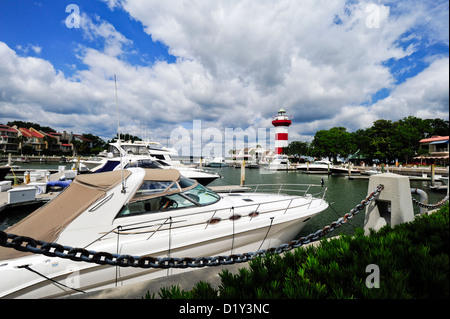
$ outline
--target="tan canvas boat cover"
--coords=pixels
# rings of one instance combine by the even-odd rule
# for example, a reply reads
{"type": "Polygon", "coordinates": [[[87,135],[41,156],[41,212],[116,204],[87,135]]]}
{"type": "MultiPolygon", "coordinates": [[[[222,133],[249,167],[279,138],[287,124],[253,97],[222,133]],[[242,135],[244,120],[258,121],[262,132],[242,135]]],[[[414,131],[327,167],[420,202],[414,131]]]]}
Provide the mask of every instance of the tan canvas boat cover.
{"type": "MultiPolygon", "coordinates": [[[[48,242],[54,242],[62,231],[77,217],[90,206],[106,194],[106,191],[119,184],[122,180],[122,173],[125,180],[131,173],[126,171],[117,171],[94,174],[78,175],[68,188],[47,204],[43,206],[25,218],[21,221],[5,230],[5,232],[21,236],[31,237],[31,238],[48,242]]],[[[16,258],[29,254],[10,248],[0,247],[0,260],[16,258]]],[[[63,243],[69,245],[71,243],[63,243]]]]}
{"type": "Polygon", "coordinates": [[[180,177],[180,173],[178,170],[174,169],[146,169],[146,174],[144,178],[144,180],[149,181],[178,181],[180,177]]]}

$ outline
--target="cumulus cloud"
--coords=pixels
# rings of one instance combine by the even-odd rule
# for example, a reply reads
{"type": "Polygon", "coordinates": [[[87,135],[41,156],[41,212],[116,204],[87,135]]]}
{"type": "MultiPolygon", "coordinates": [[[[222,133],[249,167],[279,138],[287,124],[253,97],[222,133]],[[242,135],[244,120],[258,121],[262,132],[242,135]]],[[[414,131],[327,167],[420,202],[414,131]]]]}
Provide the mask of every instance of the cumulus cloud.
{"type": "MultiPolygon", "coordinates": [[[[121,7],[144,25],[146,31],[153,39],[166,43],[171,53],[179,58],[179,65],[188,60],[198,64],[209,76],[202,87],[191,91],[196,94],[201,89],[203,100],[209,102],[204,105],[193,96],[190,100],[203,106],[219,105],[228,109],[243,103],[239,109],[246,110],[245,114],[251,118],[270,116],[280,104],[294,114],[297,121],[308,123],[322,118],[328,122],[349,105],[361,105],[382,88],[394,88],[395,79],[383,62],[390,59],[398,60],[414,53],[414,45],[403,48],[400,41],[405,33],[413,27],[428,11],[425,4],[415,3],[405,16],[391,12],[389,5],[376,5],[370,2],[322,1],[215,1],[211,2],[195,1],[179,3],[175,6],[169,2],[128,0],[121,2],[121,7]],[[224,86],[235,96],[248,96],[253,98],[246,101],[241,99],[235,103],[225,99],[217,104],[213,102],[214,96],[204,88],[215,87],[227,81],[236,83],[231,87],[224,86]]],[[[226,114],[218,113],[218,118],[227,118],[226,114]]],[[[212,108],[219,113],[221,108],[212,108]]]]}
{"type": "Polygon", "coordinates": [[[80,16],[80,26],[83,32],[84,37],[91,41],[100,40],[104,45],[103,50],[107,55],[114,56],[119,56],[123,54],[128,50],[126,49],[131,47],[133,43],[130,39],[128,39],[123,35],[115,29],[115,27],[106,21],[103,20],[97,15],[93,18],[84,13],[80,16]]]}
{"type": "Polygon", "coordinates": [[[111,10],[124,10],[134,19],[140,22],[151,40],[164,43],[177,62],[156,61],[153,65],[134,65],[126,57],[136,54],[133,39],[129,39],[102,17],[82,13],[81,30],[86,41],[74,52],[85,67],[76,71],[69,77],[54,68],[50,62],[40,58],[22,56],[0,41],[0,78],[9,80],[0,82],[1,119],[24,119],[63,129],[93,133],[109,139],[116,132],[115,97],[113,75],[118,75],[118,93],[122,131],[158,138],[166,138],[171,130],[194,120],[202,120],[203,128],[213,127],[223,131],[227,128],[271,127],[271,116],[282,106],[295,118],[290,130],[293,137],[306,138],[320,129],[328,129],[334,126],[345,126],[351,130],[369,126],[378,118],[396,119],[411,115],[448,118],[448,64],[448,56],[430,58],[424,71],[398,85],[394,74],[384,62],[400,60],[411,55],[418,49],[412,40],[448,43],[448,32],[439,32],[448,20],[442,12],[443,2],[440,11],[430,2],[410,1],[408,6],[398,2],[381,4],[340,0],[332,1],[249,0],[177,1],[103,0],[111,10]],[[382,89],[389,89],[389,96],[371,105],[371,97],[382,89]],[[422,20],[430,13],[437,19],[422,20]]]}
{"type": "Polygon", "coordinates": [[[391,92],[390,96],[377,102],[369,109],[379,117],[382,117],[386,114],[390,114],[391,117],[398,118],[402,117],[407,114],[425,118],[448,118],[449,92],[449,58],[445,57],[432,62],[430,66],[421,73],[398,86],[391,92]]]}

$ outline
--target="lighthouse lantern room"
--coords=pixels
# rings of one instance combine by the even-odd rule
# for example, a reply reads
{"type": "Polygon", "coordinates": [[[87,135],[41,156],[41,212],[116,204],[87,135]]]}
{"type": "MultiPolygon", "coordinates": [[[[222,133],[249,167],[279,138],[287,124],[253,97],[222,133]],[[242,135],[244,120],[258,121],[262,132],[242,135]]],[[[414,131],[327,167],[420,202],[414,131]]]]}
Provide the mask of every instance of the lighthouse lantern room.
{"type": "Polygon", "coordinates": [[[278,111],[278,115],[273,119],[272,123],[275,127],[275,153],[278,154],[282,154],[282,151],[283,147],[287,147],[288,145],[288,128],[292,123],[290,118],[286,115],[286,111],[282,108],[278,111]]]}

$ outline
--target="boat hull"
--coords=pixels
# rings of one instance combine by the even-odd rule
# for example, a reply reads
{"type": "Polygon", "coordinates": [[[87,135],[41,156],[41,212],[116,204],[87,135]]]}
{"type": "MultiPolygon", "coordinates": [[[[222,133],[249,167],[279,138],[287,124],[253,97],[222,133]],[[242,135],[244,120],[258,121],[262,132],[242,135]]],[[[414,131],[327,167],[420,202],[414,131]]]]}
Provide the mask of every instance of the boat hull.
{"type": "Polygon", "coordinates": [[[6,176],[9,172],[10,171],[10,167],[4,166],[6,167],[0,167],[0,181],[4,181],[6,176]]]}
{"type": "MultiPolygon", "coordinates": [[[[189,257],[222,256],[251,252],[278,246],[294,239],[309,219],[329,206],[324,200],[320,204],[308,209],[308,214],[285,210],[285,214],[265,214],[254,218],[254,226],[250,228],[247,222],[239,220],[232,222],[228,221],[214,225],[198,225],[191,229],[183,228],[179,231],[174,230],[166,230],[146,241],[141,240],[137,242],[130,236],[122,242],[119,253],[137,256],[150,255],[154,257],[169,257],[176,258],[189,257]],[[155,247],[167,247],[164,249],[155,249],[155,247]],[[193,239],[193,233],[196,233],[196,239],[193,239]],[[199,237],[204,239],[199,242],[199,237]]],[[[131,284],[161,277],[177,273],[191,271],[199,268],[173,269],[167,269],[120,267],[81,262],[76,262],[66,259],[48,257],[41,255],[33,255],[4,263],[0,268],[2,278],[10,278],[2,283],[3,287],[2,298],[61,298],[78,292],[56,284],[30,271],[18,267],[22,265],[29,265],[34,270],[67,286],[87,292],[131,284]],[[10,289],[5,288],[10,285],[10,289]]],[[[98,245],[88,248],[95,251],[103,251],[114,252],[112,241],[117,242],[116,236],[109,241],[110,245],[98,245]]],[[[139,235],[149,237],[150,231],[139,235]]]]}
{"type": "Polygon", "coordinates": [[[353,169],[350,170],[350,171],[346,168],[332,168],[331,170],[331,174],[334,175],[361,175],[361,171],[353,169]]]}

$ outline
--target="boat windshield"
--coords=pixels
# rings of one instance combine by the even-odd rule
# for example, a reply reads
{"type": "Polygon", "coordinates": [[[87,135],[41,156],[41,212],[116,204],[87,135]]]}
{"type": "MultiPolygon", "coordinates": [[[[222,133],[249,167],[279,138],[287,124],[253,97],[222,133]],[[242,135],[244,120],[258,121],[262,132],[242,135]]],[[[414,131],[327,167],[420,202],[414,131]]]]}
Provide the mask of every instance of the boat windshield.
{"type": "MultiPolygon", "coordinates": [[[[147,155],[149,154],[146,145],[135,143],[121,143],[120,146],[126,154],[131,155],[147,155]]],[[[114,157],[118,157],[121,155],[119,149],[119,144],[115,143],[111,143],[110,146],[110,152],[112,152],[114,157]]]]}
{"type": "Polygon", "coordinates": [[[184,189],[193,186],[196,182],[195,180],[183,177],[180,177],[179,184],[181,189],[184,189]]]}
{"type": "Polygon", "coordinates": [[[171,190],[175,191],[178,190],[178,186],[175,182],[167,181],[144,181],[139,189],[136,193],[133,199],[135,200],[143,197],[147,197],[152,195],[166,192],[171,190]]]}
{"type": "Polygon", "coordinates": [[[212,204],[216,202],[220,199],[219,195],[200,184],[197,185],[197,186],[181,193],[182,194],[200,205],[208,205],[212,204]]]}
{"type": "Polygon", "coordinates": [[[130,203],[124,206],[117,216],[117,218],[146,214],[163,212],[178,209],[210,205],[219,201],[220,197],[219,195],[200,184],[192,187],[196,182],[182,177],[178,183],[173,182],[153,182],[143,183],[136,195],[130,203]],[[174,193],[170,192],[179,188],[186,189],[183,191],[174,193]],[[161,192],[160,196],[156,195],[161,192]],[[156,196],[150,196],[154,194],[156,196]]]}
{"type": "Polygon", "coordinates": [[[140,160],[134,161],[129,163],[124,167],[125,169],[135,167],[145,168],[154,169],[160,169],[161,167],[161,165],[157,162],[153,161],[149,159],[144,159],[146,160],[140,160]]]}
{"type": "Polygon", "coordinates": [[[140,155],[148,155],[148,151],[145,145],[134,144],[130,145],[124,144],[126,145],[122,145],[122,147],[127,154],[140,155]]]}

